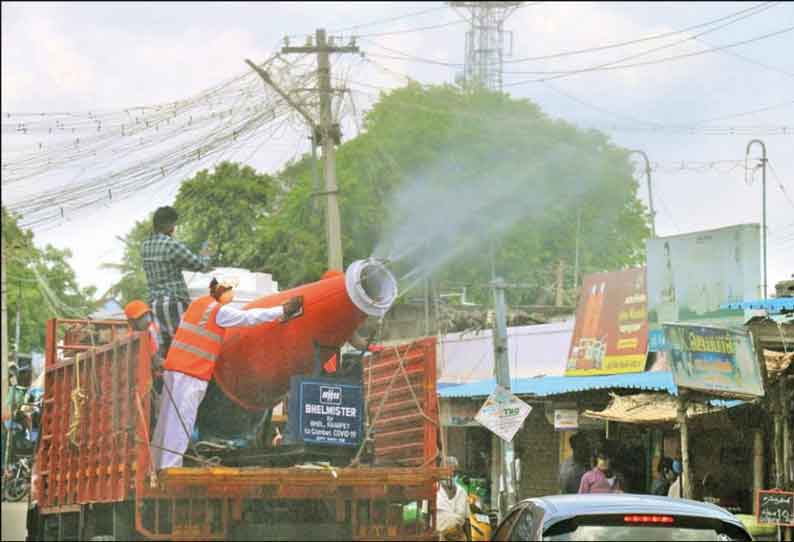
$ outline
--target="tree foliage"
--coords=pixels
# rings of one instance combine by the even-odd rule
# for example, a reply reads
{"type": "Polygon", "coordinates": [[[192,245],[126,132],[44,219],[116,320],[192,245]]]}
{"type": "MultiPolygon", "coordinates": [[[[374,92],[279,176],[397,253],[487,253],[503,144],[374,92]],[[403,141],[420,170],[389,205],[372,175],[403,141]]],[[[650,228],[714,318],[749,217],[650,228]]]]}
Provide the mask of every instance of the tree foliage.
{"type": "Polygon", "coordinates": [[[40,250],[34,245],[32,232],[19,228],[16,218],[2,207],[2,235],[5,246],[7,262],[7,289],[9,344],[11,349],[15,348],[15,323],[17,308],[20,308],[20,352],[43,351],[46,333],[46,320],[53,317],[77,318],[86,316],[94,310],[96,289],[92,287],[80,289],[74,271],[67,260],[73,255],[68,249],[61,250],[49,245],[40,250]]]}
{"type": "MultiPolygon", "coordinates": [[[[414,83],[383,95],[365,117],[362,132],[337,148],[337,173],[345,265],[372,254],[379,244],[407,224],[417,223],[418,238],[432,239],[456,209],[464,209],[464,194],[478,188],[484,194],[482,210],[455,217],[461,228],[446,240],[448,245],[460,245],[432,272],[443,290],[467,284],[469,298],[481,302],[490,300],[488,247],[493,237],[497,270],[507,281],[525,285],[507,292],[510,304],[551,303],[556,272],[560,261],[567,263],[568,286],[577,246],[580,272],[612,270],[642,263],[649,215],[637,196],[638,187],[626,149],[620,148],[601,132],[582,130],[567,122],[549,118],[532,102],[481,90],[462,89],[449,85],[427,87],[414,83]],[[495,225],[501,226],[484,242],[482,233],[495,225]]],[[[272,178],[236,164],[220,164],[213,173],[202,172],[183,184],[175,203],[182,217],[180,236],[197,249],[206,238],[218,244],[216,264],[270,271],[284,288],[319,279],[327,265],[323,198],[315,202],[311,158],[307,155],[285,167],[272,178]]],[[[422,257],[436,257],[440,249],[438,241],[418,251],[422,257]]]]}
{"type": "Polygon", "coordinates": [[[121,275],[119,281],[113,284],[108,293],[119,301],[123,306],[135,299],[146,300],[148,296],[148,288],[144,271],[141,253],[141,244],[152,232],[152,216],[145,220],[136,222],[132,229],[125,236],[117,238],[125,244],[124,253],[120,262],[106,262],[101,264],[101,268],[114,270],[121,275]]]}

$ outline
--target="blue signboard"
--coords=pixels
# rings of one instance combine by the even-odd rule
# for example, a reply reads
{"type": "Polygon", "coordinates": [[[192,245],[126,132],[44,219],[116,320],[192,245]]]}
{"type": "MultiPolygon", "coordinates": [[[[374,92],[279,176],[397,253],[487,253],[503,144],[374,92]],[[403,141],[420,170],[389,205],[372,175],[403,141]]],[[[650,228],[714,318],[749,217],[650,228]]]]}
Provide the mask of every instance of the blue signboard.
{"type": "Polygon", "coordinates": [[[334,379],[317,379],[295,378],[292,383],[291,399],[298,399],[290,407],[290,419],[292,427],[297,430],[297,440],[307,443],[342,446],[358,446],[362,437],[363,403],[361,385],[342,383],[334,379]]]}
{"type": "Polygon", "coordinates": [[[671,346],[671,367],[675,383],[678,387],[691,389],[735,398],[764,397],[764,388],[757,357],[750,334],[746,330],[682,324],[663,324],[666,339],[671,346]]]}

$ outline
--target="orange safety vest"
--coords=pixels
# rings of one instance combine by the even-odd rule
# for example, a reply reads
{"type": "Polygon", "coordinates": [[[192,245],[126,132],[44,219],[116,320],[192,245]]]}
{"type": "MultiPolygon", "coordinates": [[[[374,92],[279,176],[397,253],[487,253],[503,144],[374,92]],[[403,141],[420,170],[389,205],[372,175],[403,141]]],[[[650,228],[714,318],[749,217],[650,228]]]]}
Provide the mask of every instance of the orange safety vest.
{"type": "Polygon", "coordinates": [[[164,369],[183,373],[205,381],[211,380],[217,360],[221,350],[225,329],[216,324],[216,315],[222,305],[211,296],[207,295],[192,302],[184,314],[173,339],[164,365],[164,369]]]}

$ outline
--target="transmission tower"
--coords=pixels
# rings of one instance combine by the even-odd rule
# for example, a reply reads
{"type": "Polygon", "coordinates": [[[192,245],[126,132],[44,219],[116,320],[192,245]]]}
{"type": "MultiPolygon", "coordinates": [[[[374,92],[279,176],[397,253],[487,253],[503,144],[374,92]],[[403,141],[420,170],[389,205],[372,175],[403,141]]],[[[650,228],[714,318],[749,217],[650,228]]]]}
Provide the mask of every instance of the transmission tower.
{"type": "Polygon", "coordinates": [[[505,21],[523,2],[457,2],[448,2],[451,7],[466,10],[470,24],[470,29],[466,32],[464,77],[467,84],[478,84],[490,90],[501,91],[502,87],[503,59],[512,55],[512,32],[505,32],[503,27],[505,21]]]}

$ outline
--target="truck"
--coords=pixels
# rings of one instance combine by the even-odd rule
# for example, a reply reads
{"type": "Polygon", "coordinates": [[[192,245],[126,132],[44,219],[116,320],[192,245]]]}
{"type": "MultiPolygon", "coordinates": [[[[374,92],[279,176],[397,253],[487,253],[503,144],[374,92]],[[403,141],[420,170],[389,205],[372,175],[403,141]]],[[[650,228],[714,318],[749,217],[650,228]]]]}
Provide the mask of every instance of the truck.
{"type": "MultiPolygon", "coordinates": [[[[229,453],[207,454],[188,449],[183,467],[154,470],[151,442],[155,409],[152,363],[144,332],[132,332],[123,320],[52,319],[47,322],[44,393],[39,444],[35,454],[27,523],[29,540],[435,540],[435,498],[439,480],[452,474],[440,461],[435,338],[423,338],[359,357],[360,370],[328,375],[317,370],[333,353],[315,340],[315,360],[301,360],[286,393],[290,445],[272,447],[269,439],[262,439],[229,453]],[[335,422],[335,409],[313,406],[313,396],[322,404],[347,404],[341,395],[350,389],[360,395],[361,413],[360,428],[335,422]]],[[[306,314],[313,312],[310,292],[304,304],[306,314]]],[[[265,422],[273,421],[269,410],[265,422]]]]}

